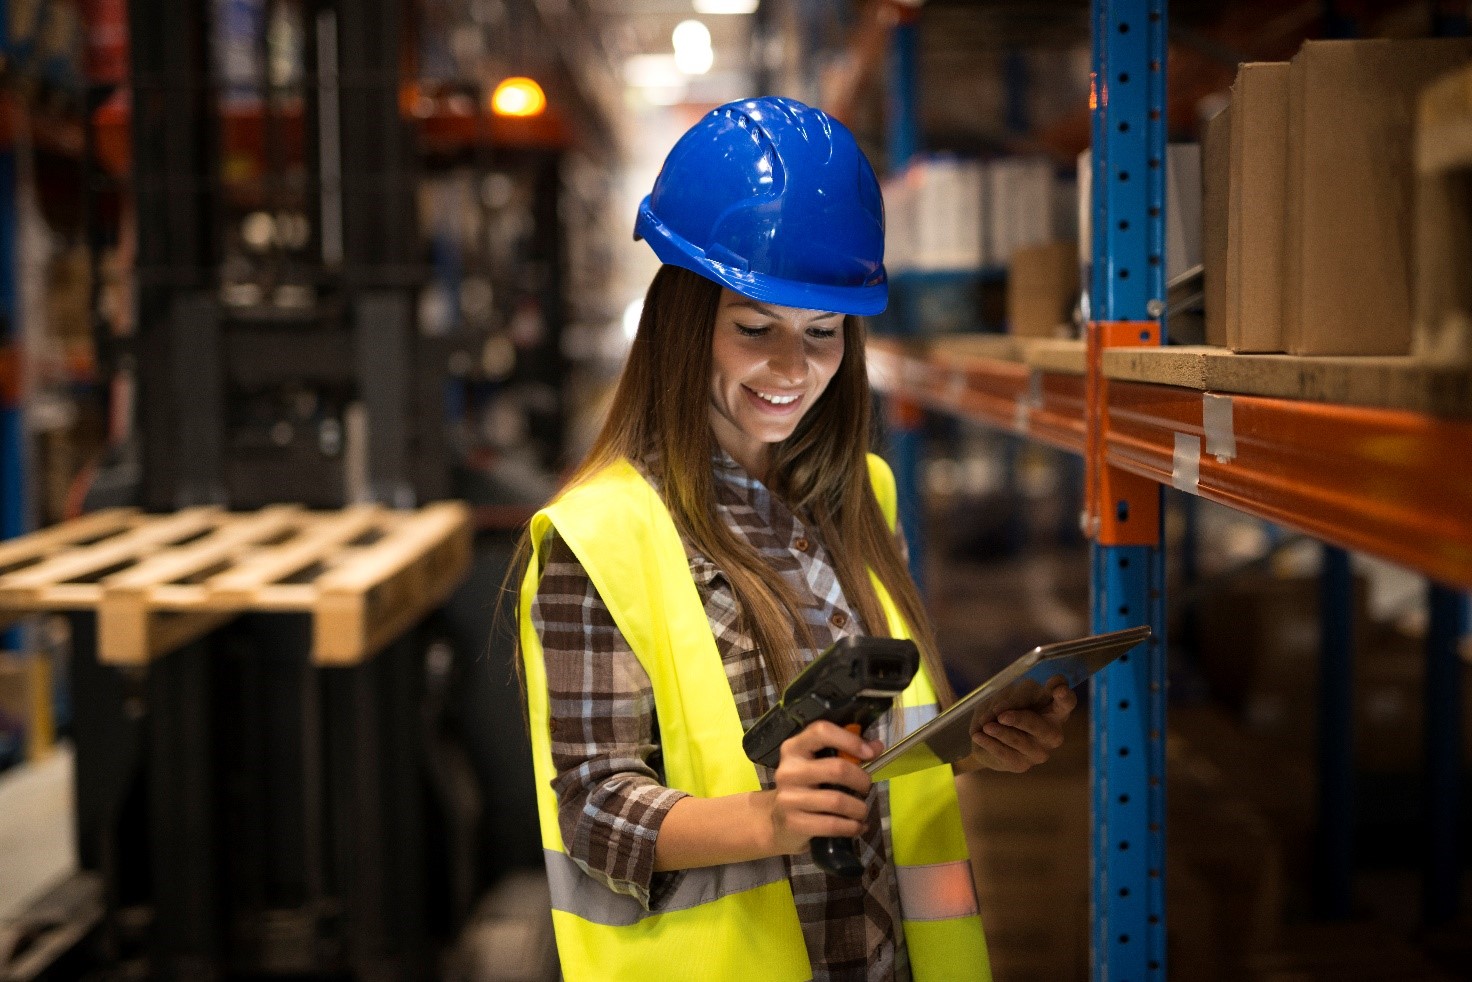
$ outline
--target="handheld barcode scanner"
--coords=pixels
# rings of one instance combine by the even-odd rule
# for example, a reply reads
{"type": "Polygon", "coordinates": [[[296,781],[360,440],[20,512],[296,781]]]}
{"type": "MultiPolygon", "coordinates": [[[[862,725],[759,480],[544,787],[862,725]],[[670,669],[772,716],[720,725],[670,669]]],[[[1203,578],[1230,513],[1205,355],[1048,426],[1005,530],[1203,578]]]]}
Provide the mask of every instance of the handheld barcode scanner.
{"type": "MultiPolygon", "coordinates": [[[[778,704],[767,711],[744,736],[743,747],[750,760],[773,768],[778,765],[782,743],[816,720],[827,720],[859,734],[886,712],[894,699],[909,685],[920,664],[918,650],[911,640],[875,637],[847,637],[831,645],[786,687],[778,704]]],[[[856,878],[863,872],[852,840],[839,838],[814,838],[811,843],[814,862],[828,873],[856,878]]],[[[819,756],[834,756],[837,750],[827,750],[819,756]]]]}

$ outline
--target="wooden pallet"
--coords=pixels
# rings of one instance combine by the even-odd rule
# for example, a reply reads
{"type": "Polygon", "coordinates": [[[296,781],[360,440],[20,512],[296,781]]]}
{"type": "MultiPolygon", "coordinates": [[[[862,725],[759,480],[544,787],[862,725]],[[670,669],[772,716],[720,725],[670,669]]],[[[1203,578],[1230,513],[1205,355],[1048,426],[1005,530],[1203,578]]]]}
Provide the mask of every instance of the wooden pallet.
{"type": "Polygon", "coordinates": [[[102,511],[0,544],[0,616],[11,620],[35,612],[89,609],[97,611],[99,660],[113,665],[141,665],[199,637],[244,612],[299,612],[313,615],[313,660],[321,666],[361,663],[445,599],[469,567],[471,547],[470,511],[461,503],[447,501],[410,512],[364,504],[336,512],[310,512],[293,505],[273,506],[254,513],[232,513],[208,506],[166,515],[148,515],[128,508],[102,511]]]}

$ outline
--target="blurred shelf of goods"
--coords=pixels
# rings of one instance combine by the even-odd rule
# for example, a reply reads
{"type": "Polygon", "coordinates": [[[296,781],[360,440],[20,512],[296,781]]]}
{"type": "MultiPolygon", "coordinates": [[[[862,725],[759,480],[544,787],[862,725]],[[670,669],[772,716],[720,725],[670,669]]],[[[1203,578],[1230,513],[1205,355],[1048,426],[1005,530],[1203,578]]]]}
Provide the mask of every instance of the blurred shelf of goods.
{"type": "MultiPolygon", "coordinates": [[[[200,236],[199,286],[215,285],[209,316],[223,320],[217,472],[144,490],[148,502],[220,495],[239,505],[294,499],[319,506],[368,498],[404,502],[453,494],[494,505],[526,505],[543,498],[567,460],[566,402],[580,375],[569,364],[588,356],[578,329],[618,325],[606,302],[614,223],[606,215],[617,154],[609,152],[609,127],[537,4],[444,1],[424,4],[377,59],[389,67],[367,81],[351,74],[369,67],[338,12],[289,0],[212,0],[209,84],[192,96],[206,116],[185,140],[194,157],[153,160],[164,172],[146,180],[200,236]],[[397,472],[375,474],[371,446],[388,413],[364,401],[368,374],[385,370],[363,350],[364,305],[385,300],[410,327],[401,377],[387,380],[401,417],[397,472]],[[508,76],[523,78],[537,97],[509,110],[492,95],[508,76]],[[373,115],[369,88],[398,111],[373,115]],[[194,200],[182,191],[191,168],[197,180],[194,200]]],[[[134,94],[120,77],[92,94],[93,185],[106,191],[88,216],[107,288],[98,307],[116,410],[111,424],[115,458],[136,456],[131,439],[162,412],[136,376],[141,358],[150,373],[164,356],[135,334],[131,299],[141,282],[182,274],[140,267],[131,185],[139,179],[134,94]]]]}

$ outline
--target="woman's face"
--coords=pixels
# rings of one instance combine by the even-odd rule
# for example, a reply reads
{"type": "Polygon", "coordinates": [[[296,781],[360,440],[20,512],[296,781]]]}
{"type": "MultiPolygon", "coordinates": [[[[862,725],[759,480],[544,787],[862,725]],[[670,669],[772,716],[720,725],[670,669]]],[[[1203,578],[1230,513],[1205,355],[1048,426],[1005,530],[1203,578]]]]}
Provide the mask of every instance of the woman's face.
{"type": "Polygon", "coordinates": [[[786,439],[821,396],[840,365],[844,353],[843,314],[758,303],[724,288],[715,323],[712,355],[711,424],[718,444],[753,476],[764,480],[770,445],[786,439]]]}

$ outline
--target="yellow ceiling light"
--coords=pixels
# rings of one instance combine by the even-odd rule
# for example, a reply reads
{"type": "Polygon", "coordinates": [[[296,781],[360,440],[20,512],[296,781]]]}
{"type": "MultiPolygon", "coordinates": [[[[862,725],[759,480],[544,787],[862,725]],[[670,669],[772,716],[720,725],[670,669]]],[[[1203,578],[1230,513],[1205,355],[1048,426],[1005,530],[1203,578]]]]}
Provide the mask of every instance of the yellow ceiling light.
{"type": "Polygon", "coordinates": [[[755,13],[759,5],[758,0],[693,0],[693,7],[696,14],[709,15],[745,15],[755,13]]]}
{"type": "Polygon", "coordinates": [[[529,117],[541,114],[546,108],[547,102],[544,92],[538,83],[531,78],[518,76],[506,78],[497,85],[491,97],[491,109],[497,115],[515,117],[529,117]]]}

